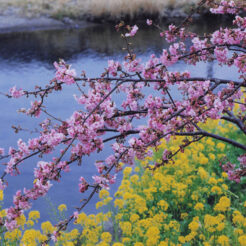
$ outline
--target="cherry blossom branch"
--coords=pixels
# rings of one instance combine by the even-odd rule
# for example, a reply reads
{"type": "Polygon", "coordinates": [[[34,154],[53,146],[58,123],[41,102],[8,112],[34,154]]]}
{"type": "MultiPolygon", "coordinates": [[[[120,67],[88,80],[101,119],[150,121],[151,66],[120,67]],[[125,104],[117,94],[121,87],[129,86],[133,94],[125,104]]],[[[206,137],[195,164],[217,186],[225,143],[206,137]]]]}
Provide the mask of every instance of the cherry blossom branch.
{"type": "Polygon", "coordinates": [[[105,143],[114,139],[123,138],[124,138],[129,135],[137,134],[141,131],[135,130],[130,130],[128,131],[127,131],[118,135],[114,136],[111,137],[104,140],[102,141],[105,143]]]}
{"type": "Polygon", "coordinates": [[[236,117],[232,112],[228,111],[225,112],[230,116],[223,116],[220,118],[231,122],[236,124],[245,135],[246,133],[246,126],[243,122],[243,121],[236,117]]]}
{"type": "Polygon", "coordinates": [[[175,132],[172,134],[179,136],[204,136],[209,137],[226,142],[236,147],[241,149],[246,150],[246,145],[244,145],[231,139],[221,136],[212,133],[206,132],[208,131],[200,130],[202,131],[192,132],[175,132]]]}
{"type": "Polygon", "coordinates": [[[47,112],[45,109],[41,109],[42,113],[43,112],[55,120],[60,122],[63,123],[64,121],[47,112]]]}
{"type": "Polygon", "coordinates": [[[179,147],[174,153],[167,151],[166,153],[164,152],[161,163],[156,163],[154,167],[150,167],[149,165],[145,168],[147,168],[154,171],[155,170],[160,167],[166,165],[164,164],[168,164],[171,159],[180,152],[184,152],[184,149],[193,143],[200,141],[204,136],[200,136],[202,137],[196,137],[192,140],[190,140],[186,139],[184,143],[180,146],[179,147]]]}
{"type": "MultiPolygon", "coordinates": [[[[90,201],[97,192],[101,188],[99,184],[96,184],[87,199],[84,200],[83,204],[79,207],[77,208],[77,212],[72,215],[67,219],[58,223],[58,227],[56,231],[52,234],[58,236],[61,231],[66,230],[67,227],[69,223],[75,219],[76,219],[76,215],[79,211],[80,213],[83,209],[90,201]]],[[[106,177],[119,162],[122,157],[128,152],[128,148],[122,152],[114,163],[107,171],[105,174],[106,177]]],[[[48,237],[48,239],[42,244],[45,245],[49,243],[51,239],[51,235],[47,235],[48,237]]]]}

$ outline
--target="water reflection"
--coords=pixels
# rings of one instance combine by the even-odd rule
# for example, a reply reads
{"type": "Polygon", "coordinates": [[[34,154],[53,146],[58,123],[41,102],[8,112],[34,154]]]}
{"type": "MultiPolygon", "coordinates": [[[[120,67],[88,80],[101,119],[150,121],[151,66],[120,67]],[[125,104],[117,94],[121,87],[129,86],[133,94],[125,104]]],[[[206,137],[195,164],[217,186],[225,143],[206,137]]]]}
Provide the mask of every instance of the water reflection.
{"type": "MultiPolygon", "coordinates": [[[[101,56],[113,56],[121,54],[124,43],[118,31],[117,33],[113,25],[103,25],[88,26],[88,28],[78,29],[55,30],[45,31],[40,31],[17,33],[0,34],[0,57],[7,60],[20,60],[23,62],[30,62],[34,59],[40,61],[46,61],[51,62],[58,59],[58,58],[69,59],[73,56],[81,53],[86,54],[91,54],[91,50],[101,56]]],[[[132,39],[134,46],[134,50],[137,52],[153,51],[158,52],[167,46],[165,40],[160,38],[159,31],[155,28],[147,26],[145,23],[138,23],[139,27],[138,34],[132,39]]],[[[202,34],[211,32],[219,26],[224,26],[227,22],[216,22],[212,19],[207,19],[205,20],[196,21],[190,28],[190,30],[202,34]]],[[[161,26],[165,29],[167,26],[164,22],[161,26]]]]}

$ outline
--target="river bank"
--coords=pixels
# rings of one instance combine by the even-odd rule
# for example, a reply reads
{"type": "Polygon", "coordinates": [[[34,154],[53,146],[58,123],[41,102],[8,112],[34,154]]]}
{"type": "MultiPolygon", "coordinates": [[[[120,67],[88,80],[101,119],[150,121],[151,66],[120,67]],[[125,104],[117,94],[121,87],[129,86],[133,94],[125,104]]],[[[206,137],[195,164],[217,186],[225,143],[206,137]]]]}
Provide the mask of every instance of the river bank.
{"type": "MultiPolygon", "coordinates": [[[[192,9],[198,4],[199,0],[128,0],[43,0],[0,0],[0,33],[24,31],[42,30],[72,28],[82,28],[92,24],[107,23],[115,24],[124,19],[127,23],[132,24],[142,20],[146,21],[147,18],[152,19],[156,22],[161,22],[170,23],[178,19],[183,19],[188,16],[192,9]]],[[[204,20],[215,19],[214,15],[208,15],[209,9],[204,6],[200,9],[199,13],[192,16],[197,20],[204,20]]],[[[221,19],[216,20],[214,21],[221,21],[221,19]]]]}
{"type": "Polygon", "coordinates": [[[8,33],[21,32],[31,31],[44,30],[55,30],[71,28],[83,28],[91,26],[96,24],[87,21],[81,20],[73,20],[69,18],[63,18],[63,20],[59,20],[49,17],[45,16],[29,17],[14,15],[0,15],[0,34],[8,33]]]}
{"type": "Polygon", "coordinates": [[[98,19],[117,20],[127,17],[131,19],[137,18],[138,16],[145,15],[146,17],[151,16],[157,18],[170,17],[170,15],[181,15],[197,4],[200,0],[154,0],[112,0],[38,0],[0,0],[0,13],[13,13],[27,17],[48,16],[56,19],[60,19],[67,17],[74,19],[87,19],[94,20],[98,19]]]}
{"type": "Polygon", "coordinates": [[[147,0],[123,0],[110,0],[106,1],[88,0],[24,0],[1,0],[0,5],[0,33],[17,32],[39,30],[73,28],[82,28],[97,23],[111,22],[116,23],[121,20],[125,20],[128,22],[134,22],[140,20],[146,20],[146,18],[150,18],[159,21],[166,19],[168,20],[180,18],[185,18],[191,7],[195,5],[199,0],[186,1],[186,0],[179,1],[173,0],[164,1],[160,0],[153,1],[147,0]]]}

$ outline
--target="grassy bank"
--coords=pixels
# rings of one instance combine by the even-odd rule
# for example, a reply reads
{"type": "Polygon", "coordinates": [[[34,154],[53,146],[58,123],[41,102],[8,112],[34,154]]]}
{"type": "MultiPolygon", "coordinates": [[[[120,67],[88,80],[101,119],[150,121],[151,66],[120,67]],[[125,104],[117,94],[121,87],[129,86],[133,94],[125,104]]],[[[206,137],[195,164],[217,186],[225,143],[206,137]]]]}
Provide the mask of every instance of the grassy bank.
{"type": "Polygon", "coordinates": [[[148,0],[0,0],[0,8],[1,12],[10,11],[27,16],[46,15],[58,18],[68,17],[77,18],[97,18],[120,19],[124,17],[128,17],[132,19],[139,16],[163,17],[170,14],[170,9],[173,9],[183,12],[190,9],[188,8],[200,1],[196,0],[148,0]]]}

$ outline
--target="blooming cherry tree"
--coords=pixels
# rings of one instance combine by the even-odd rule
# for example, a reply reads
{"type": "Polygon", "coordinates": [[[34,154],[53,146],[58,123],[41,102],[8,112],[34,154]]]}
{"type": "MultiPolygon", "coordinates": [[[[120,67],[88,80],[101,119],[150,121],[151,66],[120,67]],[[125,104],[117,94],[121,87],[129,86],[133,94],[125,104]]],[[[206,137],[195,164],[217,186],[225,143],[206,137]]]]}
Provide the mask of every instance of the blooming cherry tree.
{"type": "MultiPolygon", "coordinates": [[[[76,163],[80,165],[84,156],[103,151],[105,142],[112,142],[112,154],[104,160],[97,161],[95,165],[98,172],[93,175],[93,183],[89,183],[84,177],[80,178],[78,186],[81,193],[90,193],[74,213],[67,220],[60,222],[52,236],[54,242],[59,234],[78,214],[86,205],[97,191],[103,188],[107,189],[116,181],[116,175],[121,169],[121,162],[132,165],[135,158],[142,159],[151,154],[150,147],[154,147],[160,144],[161,139],[169,140],[171,136],[187,136],[187,140],[178,151],[184,151],[185,147],[205,137],[217,139],[246,151],[246,145],[232,139],[202,129],[200,123],[204,123],[209,119],[221,119],[234,123],[245,137],[246,135],[246,98],[245,94],[246,80],[246,18],[240,16],[241,12],[246,11],[246,7],[235,1],[218,1],[202,0],[194,11],[178,26],[171,24],[167,30],[160,30],[160,34],[170,45],[168,49],[164,49],[159,57],[152,54],[146,62],[142,62],[131,49],[129,40],[139,31],[137,26],[126,26],[123,22],[116,26],[116,30],[122,30],[126,45],[127,54],[123,62],[110,60],[105,72],[98,77],[88,78],[84,71],[79,78],[71,67],[62,60],[54,63],[56,71],[55,76],[45,88],[38,87],[33,91],[27,91],[13,87],[7,96],[15,98],[34,96],[35,100],[29,109],[21,109],[23,113],[36,117],[43,113],[48,113],[44,110],[45,98],[52,95],[53,91],[61,91],[66,86],[77,86],[79,95],[75,95],[75,99],[80,106],[78,111],[72,112],[70,119],[58,119],[50,114],[51,118],[44,120],[41,124],[41,129],[38,137],[31,138],[26,142],[20,139],[17,143],[17,148],[10,147],[5,156],[4,149],[0,147],[0,159],[6,167],[0,181],[0,188],[4,189],[7,184],[8,175],[21,175],[20,166],[27,159],[40,154],[45,155],[51,153],[58,148],[61,154],[48,161],[39,161],[34,171],[34,180],[32,189],[18,190],[13,199],[13,205],[6,209],[7,215],[1,223],[8,231],[18,227],[17,218],[21,216],[25,210],[31,208],[31,201],[46,195],[53,183],[61,179],[63,172],[69,172],[69,167],[76,163]],[[229,28],[221,28],[210,34],[202,37],[195,33],[189,32],[186,28],[193,14],[204,4],[210,7],[210,11],[215,14],[229,14],[234,15],[233,26],[229,28]],[[237,81],[218,78],[193,77],[189,71],[170,71],[170,67],[181,61],[192,66],[201,61],[207,62],[216,60],[220,65],[230,67],[235,66],[238,72],[237,81]],[[113,100],[114,93],[119,93],[124,100],[120,105],[113,100]],[[171,90],[175,86],[181,95],[179,99],[175,99],[171,90]],[[157,93],[148,95],[143,91],[147,86],[157,93]],[[59,122],[54,125],[50,123],[54,120],[59,122]],[[108,136],[108,132],[116,135],[108,136]]],[[[241,166],[236,169],[234,164],[224,163],[224,170],[228,172],[230,179],[239,182],[241,177],[246,175],[246,159],[245,154],[237,157],[241,166]]],[[[168,163],[176,153],[165,149],[162,163],[157,163],[154,167],[147,167],[153,170],[168,163]]],[[[147,20],[147,24],[158,27],[152,20],[147,20]]]]}

